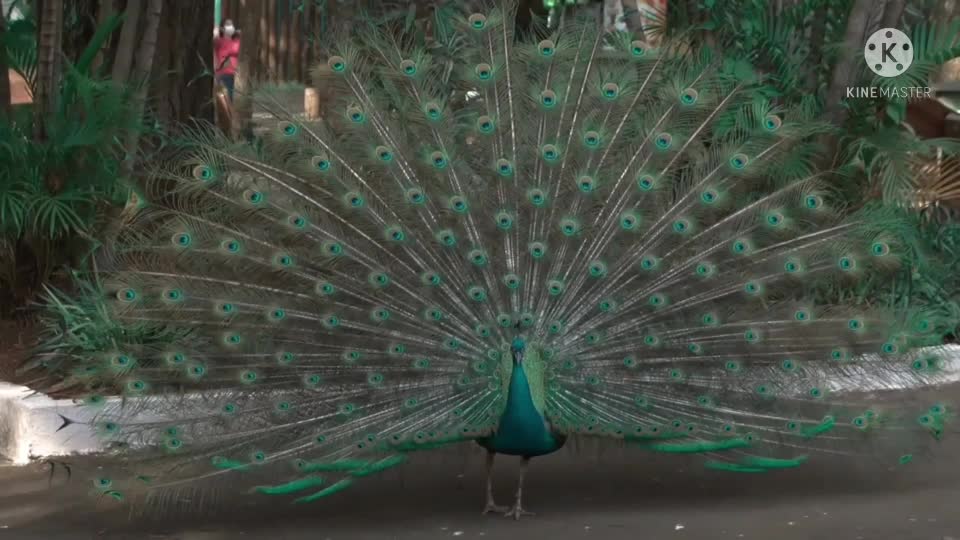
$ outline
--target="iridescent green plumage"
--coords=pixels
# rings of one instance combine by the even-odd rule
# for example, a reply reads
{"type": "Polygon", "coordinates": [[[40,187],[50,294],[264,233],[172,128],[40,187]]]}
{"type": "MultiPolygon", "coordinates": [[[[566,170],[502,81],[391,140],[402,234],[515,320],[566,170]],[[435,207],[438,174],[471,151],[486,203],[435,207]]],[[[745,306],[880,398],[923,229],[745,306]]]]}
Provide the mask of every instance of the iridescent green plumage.
{"type": "Polygon", "coordinates": [[[533,457],[551,453],[561,448],[565,440],[565,436],[553,432],[543,415],[543,385],[544,369],[538,362],[535,354],[528,359],[526,342],[518,336],[511,344],[511,356],[513,357],[507,389],[507,397],[503,412],[498,419],[496,430],[491,436],[478,439],[478,443],[491,452],[528,457],[533,457]]]}
{"type": "Polygon", "coordinates": [[[214,478],[248,485],[267,495],[310,501],[342,491],[364,477],[401,464],[408,453],[466,441],[525,458],[554,451],[569,437],[603,437],[651,451],[704,455],[705,467],[755,473],[800,466],[808,460],[874,452],[873,441],[891,447],[890,465],[942,435],[952,409],[942,403],[894,410],[831,392],[835,380],[868,381],[875,388],[937,383],[940,359],[913,348],[936,342],[941,324],[931,313],[818,301],[817,290],[877,277],[913,260],[912,246],[894,212],[870,207],[851,214],[831,207],[831,189],[813,169],[813,139],[826,129],[798,109],[784,109],[768,101],[750,64],[674,42],[655,50],[627,35],[597,33],[595,21],[565,20],[563,28],[528,43],[513,36],[513,4],[498,5],[458,18],[456,49],[440,55],[389,29],[374,28],[360,41],[338,40],[315,77],[336,96],[323,120],[306,122],[265,96],[259,102],[277,121],[262,143],[251,147],[199,129],[185,146],[183,163],[158,166],[120,245],[104,264],[100,310],[69,317],[107,318],[110,325],[93,341],[63,334],[37,365],[88,391],[87,404],[99,408],[98,433],[123,451],[122,468],[101,474],[98,492],[122,495],[176,489],[214,478]],[[129,396],[127,407],[103,399],[112,392],[129,396]]]}

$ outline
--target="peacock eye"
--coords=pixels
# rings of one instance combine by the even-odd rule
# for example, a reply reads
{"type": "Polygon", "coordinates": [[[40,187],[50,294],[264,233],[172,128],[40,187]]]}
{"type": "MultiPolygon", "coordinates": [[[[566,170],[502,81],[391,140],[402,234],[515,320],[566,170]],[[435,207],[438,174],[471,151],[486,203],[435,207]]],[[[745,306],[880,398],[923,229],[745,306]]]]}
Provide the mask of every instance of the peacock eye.
{"type": "Polygon", "coordinates": [[[632,211],[626,211],[621,215],[620,224],[621,228],[625,230],[632,230],[636,227],[639,222],[639,215],[632,211]]]}
{"type": "Polygon", "coordinates": [[[770,114],[772,115],[767,115],[764,119],[764,128],[768,131],[773,132],[779,129],[782,124],[782,120],[778,116],[770,114]]]}
{"type": "Polygon", "coordinates": [[[547,144],[542,147],[542,155],[545,161],[556,161],[559,156],[559,149],[555,145],[551,144],[547,144]]]}
{"type": "Polygon", "coordinates": [[[493,68],[489,64],[483,63],[479,63],[475,68],[475,73],[478,79],[482,81],[488,80],[492,78],[492,74],[493,68]]]}
{"type": "Polygon", "coordinates": [[[613,82],[609,82],[604,84],[601,88],[601,93],[605,99],[612,100],[618,97],[620,93],[621,89],[619,85],[613,82]]]}
{"type": "Polygon", "coordinates": [[[190,234],[184,232],[173,235],[172,240],[175,246],[182,247],[189,247],[192,242],[192,238],[190,234]]]}
{"type": "Polygon", "coordinates": [[[485,15],[478,13],[474,13],[469,16],[468,21],[470,25],[473,29],[479,30],[485,27],[487,22],[487,18],[485,15]]]}
{"type": "Polygon", "coordinates": [[[545,57],[550,57],[554,55],[555,51],[555,43],[551,40],[547,39],[542,41],[538,44],[538,49],[541,55],[545,57]]]}
{"type": "Polygon", "coordinates": [[[258,205],[263,202],[264,196],[262,192],[249,190],[244,193],[244,199],[249,203],[253,205],[258,205]]]}
{"type": "MultiPolygon", "coordinates": [[[[126,302],[132,302],[137,299],[138,296],[136,291],[131,288],[127,288],[129,289],[124,289],[118,292],[117,297],[120,300],[126,302]]],[[[168,298],[170,297],[168,293],[168,298]]]]}
{"type": "Polygon", "coordinates": [[[637,177],[637,184],[640,190],[645,191],[649,191],[653,189],[655,185],[655,181],[653,177],[647,174],[644,174],[637,177]]]}
{"type": "Polygon", "coordinates": [[[436,239],[442,244],[449,247],[456,245],[456,238],[453,232],[449,230],[443,230],[436,234],[436,239]]]}
{"type": "Polygon", "coordinates": [[[416,204],[420,204],[424,202],[425,196],[423,192],[418,188],[412,188],[407,191],[407,200],[411,203],[416,204]]]}
{"type": "Polygon", "coordinates": [[[881,257],[886,255],[890,253],[890,248],[888,244],[884,242],[875,242],[871,247],[871,252],[874,256],[881,257]]]}
{"type": "Polygon", "coordinates": [[[322,157],[313,157],[312,162],[313,166],[319,171],[323,172],[329,170],[331,166],[329,159],[322,157]]]}
{"type": "Polygon", "coordinates": [[[592,131],[587,131],[584,135],[584,144],[589,148],[595,148],[599,146],[601,141],[601,137],[599,133],[591,130],[592,131]]]}
{"type": "Polygon", "coordinates": [[[193,174],[194,177],[200,180],[212,180],[215,176],[214,171],[211,167],[204,165],[200,165],[193,168],[193,174]]]}
{"type": "Polygon", "coordinates": [[[446,167],[448,163],[447,156],[443,153],[439,151],[433,151],[430,156],[431,163],[438,169],[442,169],[446,167]]]}
{"type": "Polygon", "coordinates": [[[656,147],[661,150],[666,150],[670,148],[673,140],[672,136],[668,133],[662,133],[656,137],[655,142],[656,147]]]}
{"type": "Polygon", "coordinates": [[[596,181],[592,178],[588,176],[581,176],[578,181],[578,187],[582,192],[587,193],[594,191],[596,187],[596,181]]]}
{"type": "Polygon", "coordinates": [[[335,72],[340,73],[345,71],[346,67],[346,60],[341,56],[331,56],[327,62],[328,67],[335,72]]]}
{"type": "Polygon", "coordinates": [[[741,170],[745,168],[749,160],[747,156],[743,154],[736,154],[731,157],[729,163],[734,169],[741,170]]]}
{"type": "Polygon", "coordinates": [[[547,108],[553,108],[557,103],[557,96],[555,92],[551,90],[543,90],[540,95],[540,100],[542,105],[547,108]]]}

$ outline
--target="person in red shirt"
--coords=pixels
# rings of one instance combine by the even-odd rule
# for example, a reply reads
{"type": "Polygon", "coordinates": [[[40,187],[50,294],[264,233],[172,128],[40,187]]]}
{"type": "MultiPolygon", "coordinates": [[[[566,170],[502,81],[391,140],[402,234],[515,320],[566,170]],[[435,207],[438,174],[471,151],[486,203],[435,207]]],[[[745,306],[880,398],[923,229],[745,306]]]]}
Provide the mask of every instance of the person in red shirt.
{"type": "Polygon", "coordinates": [[[230,19],[226,19],[221,27],[215,30],[214,47],[216,71],[216,80],[226,88],[229,100],[233,100],[235,77],[240,47],[240,32],[234,26],[230,19]]]}

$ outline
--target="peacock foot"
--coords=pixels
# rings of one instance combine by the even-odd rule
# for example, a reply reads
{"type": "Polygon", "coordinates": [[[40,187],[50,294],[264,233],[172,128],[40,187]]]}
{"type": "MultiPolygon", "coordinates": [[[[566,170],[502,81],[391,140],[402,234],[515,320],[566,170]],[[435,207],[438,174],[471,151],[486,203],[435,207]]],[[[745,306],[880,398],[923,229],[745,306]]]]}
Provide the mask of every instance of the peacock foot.
{"type": "Polygon", "coordinates": [[[516,520],[518,520],[525,515],[534,517],[535,513],[524,510],[519,503],[514,505],[511,509],[504,514],[505,517],[512,517],[516,520]]]}
{"type": "Polygon", "coordinates": [[[489,513],[498,513],[498,514],[507,512],[510,509],[506,506],[496,505],[493,500],[488,500],[482,512],[482,515],[485,515],[489,513]]]}

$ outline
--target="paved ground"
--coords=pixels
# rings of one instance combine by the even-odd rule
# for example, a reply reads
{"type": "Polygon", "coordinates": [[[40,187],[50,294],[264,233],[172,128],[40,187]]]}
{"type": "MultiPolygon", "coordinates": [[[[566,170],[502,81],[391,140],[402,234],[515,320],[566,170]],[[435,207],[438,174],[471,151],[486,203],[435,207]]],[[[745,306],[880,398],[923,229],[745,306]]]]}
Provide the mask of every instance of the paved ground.
{"type": "MultiPolygon", "coordinates": [[[[82,483],[57,476],[51,489],[47,484],[47,470],[40,465],[0,468],[0,539],[177,539],[181,540],[288,539],[409,539],[466,538],[685,540],[712,539],[806,540],[960,540],[960,468],[957,460],[960,438],[949,433],[934,452],[901,469],[889,470],[867,459],[855,466],[846,461],[831,461],[773,475],[734,475],[704,471],[695,460],[617,448],[571,449],[534,461],[525,495],[529,507],[539,514],[518,523],[499,516],[482,516],[482,456],[478,449],[421,456],[398,473],[367,480],[339,496],[314,505],[258,504],[243,494],[228,494],[214,503],[183,497],[180,511],[150,512],[149,518],[103,504],[94,509],[82,483]]],[[[502,505],[509,500],[515,482],[516,459],[498,461],[497,495],[502,505]]],[[[948,394],[960,398],[960,385],[953,385],[948,394]]]]}

